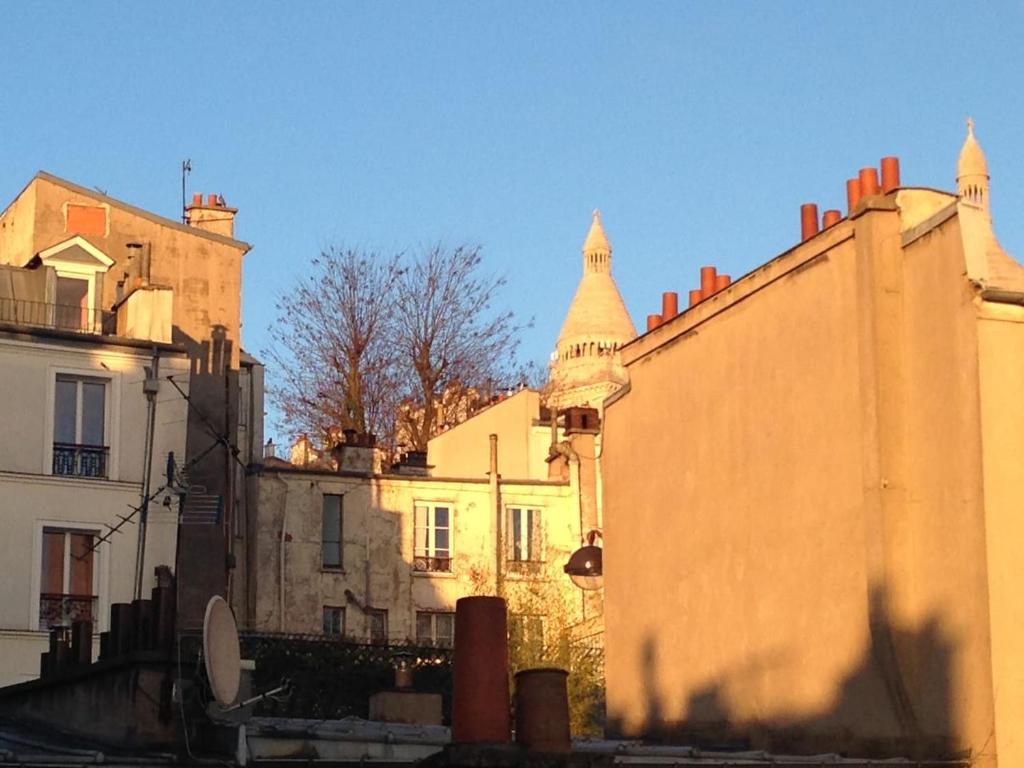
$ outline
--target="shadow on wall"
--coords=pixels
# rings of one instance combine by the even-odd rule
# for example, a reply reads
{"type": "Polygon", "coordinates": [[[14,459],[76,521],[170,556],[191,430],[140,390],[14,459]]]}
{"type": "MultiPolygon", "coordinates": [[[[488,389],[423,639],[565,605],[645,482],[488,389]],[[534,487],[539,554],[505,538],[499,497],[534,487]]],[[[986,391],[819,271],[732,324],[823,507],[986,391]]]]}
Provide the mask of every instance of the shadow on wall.
{"type": "MultiPolygon", "coordinates": [[[[684,713],[681,720],[669,720],[668,707],[658,687],[658,642],[671,646],[671,638],[648,637],[644,643],[636,682],[642,686],[645,710],[640,728],[626,728],[622,720],[610,719],[607,729],[609,736],[639,735],[650,741],[690,745],[708,749],[762,749],[776,753],[799,754],[839,753],[851,757],[875,758],[901,756],[916,759],[961,759],[968,756],[963,740],[954,732],[951,666],[955,641],[934,616],[916,627],[896,626],[890,617],[887,596],[878,588],[870,593],[870,643],[860,660],[838,684],[830,707],[808,717],[775,709],[763,719],[751,719],[734,713],[729,703],[745,693],[765,690],[759,683],[767,671],[777,673],[781,658],[755,660],[685,697],[678,712],[684,713]]],[[[988,746],[974,745],[980,751],[987,751],[988,746]]]]}
{"type": "Polygon", "coordinates": [[[202,496],[219,497],[220,519],[217,524],[191,524],[186,513],[179,531],[177,574],[179,578],[178,620],[183,628],[189,629],[201,626],[206,603],[212,594],[227,595],[228,571],[232,554],[227,546],[233,539],[227,535],[234,517],[232,485],[233,457],[230,447],[237,432],[238,383],[237,371],[231,368],[233,343],[223,325],[213,325],[209,340],[195,340],[175,325],[172,331],[172,342],[186,347],[190,360],[189,401],[185,464],[190,485],[200,488],[202,496]]]}

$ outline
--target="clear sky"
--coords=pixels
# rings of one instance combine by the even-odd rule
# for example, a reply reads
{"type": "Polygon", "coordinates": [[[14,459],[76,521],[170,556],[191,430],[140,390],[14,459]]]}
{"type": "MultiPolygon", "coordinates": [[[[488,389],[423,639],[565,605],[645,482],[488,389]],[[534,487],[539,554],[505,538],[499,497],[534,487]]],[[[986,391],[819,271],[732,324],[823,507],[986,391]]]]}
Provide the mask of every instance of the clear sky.
{"type": "Polygon", "coordinates": [[[901,156],[903,184],[952,189],[965,116],[972,115],[989,161],[995,226],[1008,251],[1024,256],[1024,94],[1024,3],[900,2],[631,3],[511,2],[383,3],[29,3],[5,5],[0,23],[0,208],[41,168],[169,217],[180,216],[180,162],[192,158],[189,191],[218,192],[240,209],[235,234],[255,246],[245,260],[243,345],[258,356],[266,346],[276,299],[326,244],[398,251],[437,241],[481,244],[487,268],[509,278],[504,303],[535,324],[522,337],[525,358],[545,362],[581,273],[580,247],[594,206],[600,208],[614,250],[613,271],[637,326],[660,306],[660,291],[694,288],[702,263],[738,277],[796,243],[800,203],[845,209],[845,179],[888,153],[901,156]]]}

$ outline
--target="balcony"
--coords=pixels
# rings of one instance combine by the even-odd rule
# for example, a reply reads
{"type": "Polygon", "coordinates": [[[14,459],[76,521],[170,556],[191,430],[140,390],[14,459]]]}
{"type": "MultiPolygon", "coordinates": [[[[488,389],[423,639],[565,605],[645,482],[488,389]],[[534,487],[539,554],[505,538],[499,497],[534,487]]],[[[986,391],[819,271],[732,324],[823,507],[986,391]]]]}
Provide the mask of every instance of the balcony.
{"type": "Polygon", "coordinates": [[[74,595],[41,593],[40,597],[39,618],[39,630],[49,630],[56,627],[70,627],[74,621],[87,621],[94,622],[97,614],[97,597],[88,595],[74,595]]]}
{"type": "Polygon", "coordinates": [[[24,326],[98,334],[112,334],[116,332],[116,313],[94,308],[86,308],[75,305],[65,305],[0,297],[0,323],[7,323],[24,326]]]}
{"type": "Polygon", "coordinates": [[[74,476],[93,478],[107,478],[109,447],[103,446],[80,445],[54,442],[53,447],[53,456],[52,475],[74,476]]]}
{"type": "Polygon", "coordinates": [[[451,571],[451,557],[445,557],[418,555],[415,555],[413,562],[413,570],[420,572],[440,572],[447,573],[451,571]]]}

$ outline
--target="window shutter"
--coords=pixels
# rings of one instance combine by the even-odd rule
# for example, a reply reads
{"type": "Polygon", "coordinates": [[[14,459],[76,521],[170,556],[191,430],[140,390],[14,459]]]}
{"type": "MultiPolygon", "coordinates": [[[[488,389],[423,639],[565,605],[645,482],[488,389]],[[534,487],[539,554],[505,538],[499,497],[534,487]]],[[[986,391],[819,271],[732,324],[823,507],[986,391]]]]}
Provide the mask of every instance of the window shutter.
{"type": "Polygon", "coordinates": [[[70,536],[70,581],[68,593],[73,595],[84,596],[93,596],[93,560],[94,552],[91,548],[93,544],[93,536],[89,534],[73,533],[70,536]]]}
{"type": "Polygon", "coordinates": [[[59,595],[64,593],[63,577],[64,573],[64,554],[65,538],[63,532],[55,531],[44,531],[43,537],[41,586],[41,593],[59,595]]]}

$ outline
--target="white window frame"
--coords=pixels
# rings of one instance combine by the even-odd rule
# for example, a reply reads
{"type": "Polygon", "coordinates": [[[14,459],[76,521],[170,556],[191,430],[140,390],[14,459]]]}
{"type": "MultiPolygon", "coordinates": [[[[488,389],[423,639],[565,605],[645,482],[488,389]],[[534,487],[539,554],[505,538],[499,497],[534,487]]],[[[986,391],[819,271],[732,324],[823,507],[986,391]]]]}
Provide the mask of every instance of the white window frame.
{"type": "Polygon", "coordinates": [[[413,568],[416,573],[427,574],[451,574],[453,570],[454,556],[455,505],[447,501],[427,501],[419,500],[414,502],[413,525],[413,568]],[[428,562],[439,559],[436,538],[437,530],[435,514],[438,507],[446,508],[448,512],[448,526],[447,569],[416,568],[416,558],[425,558],[428,562]],[[428,532],[425,552],[419,553],[418,533],[425,527],[428,532]],[[417,511],[424,507],[427,511],[427,520],[425,526],[418,526],[417,511]]]}
{"type": "Polygon", "coordinates": [[[88,309],[94,314],[90,314],[90,327],[84,330],[91,332],[100,332],[100,328],[91,327],[96,318],[95,311],[101,309],[97,303],[97,273],[106,273],[115,262],[79,234],[69,239],[41,251],[38,256],[44,265],[55,269],[56,276],[68,278],[86,280],[88,285],[87,298],[88,309]],[[59,255],[64,251],[76,246],[85,251],[96,260],[96,264],[86,264],[76,261],[64,260],[59,255]]]}
{"type": "Polygon", "coordinates": [[[544,522],[545,512],[542,507],[526,504],[507,504],[506,509],[506,563],[542,564],[546,561],[545,550],[546,542],[544,522]],[[536,549],[536,552],[531,551],[528,557],[522,558],[515,557],[516,550],[515,541],[515,523],[513,519],[515,511],[521,513],[526,512],[530,513],[530,527],[536,529],[536,535],[531,537],[527,544],[530,549],[536,549]]]}
{"type": "MultiPolygon", "coordinates": [[[[32,546],[32,566],[28,599],[28,630],[45,634],[39,627],[40,614],[39,607],[41,591],[43,537],[45,529],[59,529],[69,533],[89,533],[99,538],[103,533],[102,528],[94,522],[84,522],[54,519],[40,519],[35,521],[32,546]]],[[[97,544],[93,552],[93,590],[97,597],[97,614],[94,618],[93,634],[109,630],[109,588],[110,578],[108,553],[110,544],[105,541],[97,544]]],[[[69,566],[65,563],[65,570],[69,566]]]]}
{"type": "Polygon", "coordinates": [[[90,368],[62,366],[50,366],[47,379],[46,406],[44,416],[44,432],[42,466],[42,474],[69,480],[104,482],[120,479],[119,468],[119,424],[115,416],[121,412],[121,377],[104,368],[90,368]],[[105,402],[104,427],[108,452],[106,478],[91,478],[73,475],[53,475],[53,452],[56,399],[56,383],[58,375],[107,381],[107,388],[105,402]]]}
{"type": "Polygon", "coordinates": [[[421,644],[421,640],[419,632],[419,622],[422,615],[430,618],[430,636],[426,643],[433,647],[454,647],[455,615],[454,610],[438,609],[419,609],[415,611],[415,641],[417,645],[421,644]],[[437,617],[444,616],[450,617],[452,625],[451,639],[446,640],[445,644],[441,644],[438,639],[437,626],[437,617]]]}

